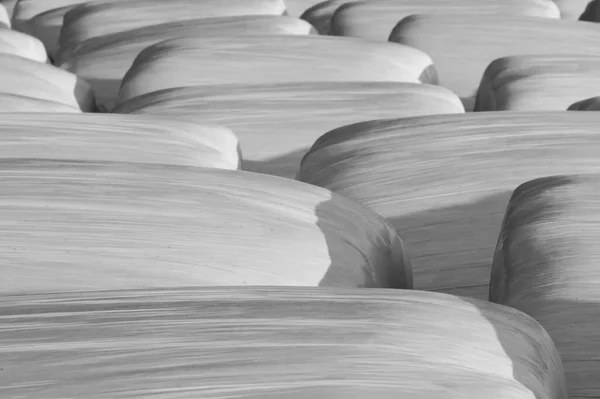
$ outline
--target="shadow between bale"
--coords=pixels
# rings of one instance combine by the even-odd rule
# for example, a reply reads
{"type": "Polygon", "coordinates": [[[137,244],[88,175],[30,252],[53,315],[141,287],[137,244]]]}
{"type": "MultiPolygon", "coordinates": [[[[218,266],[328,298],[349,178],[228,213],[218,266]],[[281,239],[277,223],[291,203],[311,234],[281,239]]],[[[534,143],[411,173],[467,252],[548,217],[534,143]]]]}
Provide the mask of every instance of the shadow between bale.
{"type": "Polygon", "coordinates": [[[596,96],[578,101],[570,105],[567,109],[567,111],[596,111],[600,110],[600,97],[596,96]]]}
{"type": "MultiPolygon", "coordinates": [[[[273,175],[293,179],[298,171],[303,156],[308,151],[310,147],[306,147],[306,148],[275,157],[264,160],[254,160],[244,159],[243,164],[243,170],[258,173],[273,175]]],[[[240,144],[243,148],[243,143],[240,144]]]]}
{"type": "MultiPolygon", "coordinates": [[[[503,190],[479,199],[474,202],[430,209],[412,214],[391,217],[387,219],[404,241],[411,260],[414,278],[414,288],[420,290],[428,290],[469,297],[487,301],[489,283],[494,251],[503,218],[512,190],[503,190]],[[455,269],[447,269],[448,259],[453,264],[460,265],[455,269]]],[[[413,201],[420,201],[417,197],[413,201]]]]}
{"type": "Polygon", "coordinates": [[[411,263],[405,247],[395,230],[376,214],[365,208],[351,201],[336,194],[332,193],[332,199],[320,203],[315,207],[316,224],[323,234],[330,257],[330,264],[317,286],[324,287],[388,288],[396,289],[412,289],[413,281],[411,263]],[[363,283],[357,284],[358,280],[363,283]]]}
{"type": "Polygon", "coordinates": [[[116,104],[121,83],[121,79],[99,79],[92,77],[87,77],[82,75],[80,77],[90,84],[94,93],[96,100],[96,112],[111,113],[116,104]]]}
{"type": "Polygon", "coordinates": [[[320,35],[327,35],[330,33],[331,25],[331,19],[336,9],[342,4],[344,0],[329,0],[318,3],[304,11],[300,17],[302,19],[310,23],[320,35]]]}

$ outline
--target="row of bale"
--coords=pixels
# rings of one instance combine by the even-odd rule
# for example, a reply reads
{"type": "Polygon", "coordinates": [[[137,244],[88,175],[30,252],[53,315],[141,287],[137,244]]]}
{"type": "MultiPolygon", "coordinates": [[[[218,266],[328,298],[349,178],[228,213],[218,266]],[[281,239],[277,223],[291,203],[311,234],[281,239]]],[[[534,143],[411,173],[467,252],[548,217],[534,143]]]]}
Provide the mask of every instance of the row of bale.
{"type": "Polygon", "coordinates": [[[600,2],[585,0],[328,0],[13,0],[0,0],[0,395],[6,399],[256,398],[430,398],[575,399],[600,397],[600,348],[594,343],[600,324],[596,276],[600,177],[599,113],[600,107],[600,43],[600,2]]]}

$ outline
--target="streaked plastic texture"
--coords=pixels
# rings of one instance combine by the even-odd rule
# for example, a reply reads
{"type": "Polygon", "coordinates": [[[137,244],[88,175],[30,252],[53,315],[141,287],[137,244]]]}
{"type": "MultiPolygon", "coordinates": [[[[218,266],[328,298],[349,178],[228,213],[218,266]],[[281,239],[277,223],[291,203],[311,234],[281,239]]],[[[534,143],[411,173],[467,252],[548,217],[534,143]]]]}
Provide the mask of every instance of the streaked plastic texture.
{"type": "Polygon", "coordinates": [[[466,110],[473,109],[476,92],[485,70],[491,62],[499,58],[516,55],[556,55],[585,54],[594,55],[600,53],[600,43],[597,39],[600,34],[600,25],[586,22],[558,20],[544,18],[479,15],[454,15],[450,18],[443,14],[418,14],[404,19],[395,27],[390,36],[391,41],[415,47],[425,52],[431,56],[438,72],[440,84],[456,92],[464,100],[466,110]]]}
{"type": "Polygon", "coordinates": [[[3,238],[0,242],[1,293],[48,292],[194,286],[259,285],[412,288],[412,277],[409,259],[396,232],[371,211],[327,190],[292,180],[240,171],[167,165],[107,162],[58,161],[14,159],[0,161],[0,185],[2,189],[0,212],[3,216],[3,238]]]}
{"type": "Polygon", "coordinates": [[[241,162],[238,147],[238,140],[232,132],[222,126],[203,124],[180,117],[144,115],[78,114],[51,113],[19,113],[4,115],[0,118],[0,158],[25,158],[86,161],[106,161],[180,165],[229,169],[238,169],[241,162]]]}
{"type": "Polygon", "coordinates": [[[296,175],[302,157],[322,134],[337,127],[365,120],[465,112],[460,100],[453,92],[438,86],[410,83],[366,82],[310,82],[291,84],[207,86],[175,88],[149,93],[124,102],[113,111],[119,113],[180,115],[227,126],[235,132],[239,139],[244,159],[244,170],[292,178],[296,175]]]}
{"type": "Polygon", "coordinates": [[[600,169],[598,129],[600,115],[592,112],[486,112],[423,117],[361,123],[340,128],[326,134],[318,140],[304,158],[298,176],[299,180],[327,188],[372,209],[387,219],[406,242],[411,254],[416,289],[434,290],[483,299],[487,297],[493,254],[504,212],[512,191],[524,181],[553,174],[594,172],[600,169]]]}
{"type": "Polygon", "coordinates": [[[436,83],[437,77],[430,57],[422,51],[393,43],[373,42],[350,38],[337,38],[313,35],[309,36],[275,35],[253,35],[249,36],[173,39],[156,44],[145,49],[136,58],[123,80],[120,90],[118,103],[154,91],[176,87],[226,84],[292,83],[326,81],[372,81],[436,83]]]}
{"type": "Polygon", "coordinates": [[[567,399],[561,362],[547,332],[532,318],[511,308],[484,302],[434,293],[399,290],[371,290],[258,287],[223,287],[218,288],[125,291],[6,296],[0,297],[0,331],[3,337],[3,376],[15,398],[22,393],[30,397],[96,399],[108,397],[116,399],[151,396],[163,398],[274,398],[391,399],[400,397],[462,399],[499,398],[514,399],[567,399]]]}
{"type": "Polygon", "coordinates": [[[543,325],[553,339],[563,360],[571,397],[578,399],[600,396],[600,382],[597,377],[600,372],[600,346],[595,338],[600,327],[600,294],[598,290],[597,266],[600,261],[600,252],[597,247],[600,236],[600,176],[596,174],[550,176],[526,182],[515,190],[507,207],[494,259],[489,300],[513,307],[531,315],[543,325]]]}

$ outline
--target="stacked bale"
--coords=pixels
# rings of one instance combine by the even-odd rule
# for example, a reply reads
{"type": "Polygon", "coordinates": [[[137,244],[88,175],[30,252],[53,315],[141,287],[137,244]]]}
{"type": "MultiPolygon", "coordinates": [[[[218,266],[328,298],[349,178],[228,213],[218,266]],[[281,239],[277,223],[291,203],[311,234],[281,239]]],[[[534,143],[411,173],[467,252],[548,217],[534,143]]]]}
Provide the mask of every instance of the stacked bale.
{"type": "Polygon", "coordinates": [[[5,54],[10,54],[18,56],[42,63],[47,62],[47,54],[41,41],[35,37],[9,29],[0,28],[0,55],[5,54]]]}
{"type": "Polygon", "coordinates": [[[284,0],[286,11],[287,14],[296,17],[302,16],[305,12],[323,0],[284,0]]]}
{"type": "MultiPolygon", "coordinates": [[[[90,39],[136,30],[144,27],[148,28],[172,22],[195,21],[215,18],[264,15],[275,16],[281,15],[284,10],[284,6],[281,0],[213,0],[198,2],[186,0],[168,4],[155,0],[138,0],[123,2],[119,0],[97,0],[80,5],[66,14],[59,41],[60,51],[69,50],[90,39]]],[[[240,23],[231,27],[239,29],[240,23]]],[[[136,38],[133,33],[130,38],[136,38]]]]}
{"type": "Polygon", "coordinates": [[[520,312],[503,306],[441,294],[395,290],[373,290],[249,287],[98,292],[94,293],[0,296],[0,328],[4,336],[3,355],[12,361],[8,378],[14,389],[32,396],[129,398],[156,394],[163,397],[242,398],[375,398],[420,397],[453,399],[510,398],[568,399],[561,362],[548,335],[536,321],[520,312]]]}
{"type": "Polygon", "coordinates": [[[560,13],[555,3],[550,0],[504,0],[500,2],[496,1],[468,0],[457,0],[450,2],[443,0],[398,1],[393,0],[374,0],[370,1],[346,2],[337,8],[331,19],[330,35],[360,37],[373,40],[382,40],[387,41],[393,29],[401,20],[414,14],[442,13],[447,18],[453,18],[453,16],[470,16],[477,17],[487,15],[498,15],[536,17],[555,19],[560,19],[560,13]]]}
{"type": "Polygon", "coordinates": [[[477,89],[486,68],[495,59],[515,55],[541,55],[598,54],[600,49],[597,38],[600,33],[600,26],[593,23],[539,18],[514,17],[497,15],[456,15],[451,17],[441,14],[420,14],[405,18],[395,27],[390,36],[391,41],[418,48],[431,56],[438,72],[440,84],[453,90],[464,100],[466,110],[473,109],[477,89]]]}
{"type": "Polygon", "coordinates": [[[233,130],[239,138],[244,159],[244,170],[292,178],[296,175],[302,158],[311,146],[322,134],[343,124],[355,123],[367,119],[391,118],[448,113],[464,113],[464,109],[458,97],[448,90],[438,86],[410,83],[366,82],[329,82],[315,83],[307,83],[186,87],[162,90],[135,97],[119,105],[113,112],[138,114],[194,117],[198,120],[224,125],[233,130]]]}
{"type": "Polygon", "coordinates": [[[0,0],[0,4],[6,9],[7,14],[10,19],[12,19],[13,11],[14,8],[16,3],[19,1],[17,0],[0,0]]]}
{"type": "Polygon", "coordinates": [[[0,243],[1,387],[6,398],[125,398],[152,396],[168,398],[282,398],[317,397],[370,399],[375,397],[559,399],[599,397],[595,318],[594,241],[600,177],[580,175],[600,170],[599,114],[564,110],[598,110],[598,35],[598,1],[562,0],[326,0],[45,0],[0,0],[0,170],[2,237],[0,243]]]}
{"type": "Polygon", "coordinates": [[[186,86],[241,84],[348,81],[370,81],[435,83],[436,78],[431,59],[427,54],[407,46],[401,46],[391,43],[376,43],[350,38],[331,38],[319,36],[263,35],[246,36],[219,36],[208,38],[185,38],[168,40],[148,47],[137,56],[124,78],[119,91],[118,104],[137,96],[164,89],[186,86]]]}
{"type": "Polygon", "coordinates": [[[600,259],[597,244],[600,237],[600,203],[597,196],[600,191],[600,176],[594,175],[570,175],[550,176],[526,182],[514,191],[507,208],[494,259],[490,293],[490,301],[508,305],[531,315],[543,325],[555,342],[564,363],[572,398],[587,398],[600,396],[600,383],[597,376],[600,372],[599,349],[595,338],[599,327],[597,263],[600,259]]]}
{"type": "Polygon", "coordinates": [[[348,0],[325,0],[327,1],[320,2],[305,10],[302,15],[301,18],[307,21],[313,25],[319,34],[328,35],[331,30],[331,19],[336,10],[342,5],[348,2],[348,0]]]}
{"type": "Polygon", "coordinates": [[[3,240],[0,244],[0,253],[6,262],[3,266],[0,292],[8,293],[94,290],[211,285],[274,285],[412,288],[411,268],[401,241],[393,229],[371,212],[342,197],[323,189],[293,181],[252,173],[208,168],[111,162],[0,159],[0,183],[3,195],[0,211],[4,216],[3,240]]]}
{"type": "Polygon", "coordinates": [[[187,20],[147,27],[105,35],[91,36],[91,38],[80,41],[72,36],[67,36],[71,41],[63,41],[56,57],[56,61],[61,67],[86,79],[92,84],[101,107],[109,110],[113,108],[123,78],[138,54],[147,47],[171,38],[226,36],[265,34],[293,34],[306,35],[312,30],[311,26],[304,21],[288,17],[262,16],[242,16],[240,17],[214,18],[187,20]]]}
{"type": "Polygon", "coordinates": [[[10,94],[59,103],[85,112],[94,111],[96,107],[94,95],[89,84],[78,76],[69,72],[51,65],[38,62],[14,55],[0,54],[0,90],[0,94],[10,94]]]}
{"type": "Polygon", "coordinates": [[[491,63],[486,70],[479,87],[474,111],[563,111],[568,109],[570,105],[580,99],[589,97],[600,92],[600,56],[596,55],[538,55],[516,56],[501,58],[491,63]]]}
{"type": "Polygon", "coordinates": [[[36,36],[42,41],[47,51],[51,57],[55,54],[57,42],[62,25],[64,15],[70,10],[79,4],[86,2],[88,0],[19,0],[15,3],[12,15],[13,28],[20,31],[36,36]]]}
{"type": "Polygon", "coordinates": [[[14,29],[20,30],[25,28],[30,20],[45,12],[65,7],[73,7],[86,1],[84,0],[16,0],[12,12],[12,20],[14,29]]]}
{"type": "Polygon", "coordinates": [[[387,220],[407,243],[411,256],[416,289],[439,291],[482,299],[486,297],[495,243],[504,211],[512,190],[525,180],[550,174],[591,172],[600,169],[600,142],[597,137],[597,127],[600,122],[600,113],[564,112],[533,113],[525,112],[473,113],[366,122],[338,128],[320,137],[303,159],[298,177],[301,181],[327,188],[372,209],[387,220]]]}
{"type": "Polygon", "coordinates": [[[9,12],[4,4],[0,3],[0,28],[6,28],[10,29],[11,27],[11,18],[9,12]]]}

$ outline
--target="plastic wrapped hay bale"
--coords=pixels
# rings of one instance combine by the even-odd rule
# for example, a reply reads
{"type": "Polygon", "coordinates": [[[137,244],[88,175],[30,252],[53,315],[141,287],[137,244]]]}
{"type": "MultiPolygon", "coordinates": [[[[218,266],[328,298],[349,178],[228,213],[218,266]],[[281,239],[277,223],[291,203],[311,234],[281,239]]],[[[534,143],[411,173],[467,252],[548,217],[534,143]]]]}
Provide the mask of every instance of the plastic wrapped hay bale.
{"type": "Polygon", "coordinates": [[[85,112],[95,111],[95,102],[93,93],[88,83],[76,75],[56,67],[13,55],[5,54],[0,54],[0,74],[4,77],[0,81],[0,93],[13,94],[57,102],[80,109],[85,112]]]}
{"type": "Polygon", "coordinates": [[[174,118],[166,116],[137,115],[86,114],[42,113],[18,113],[9,115],[3,115],[0,119],[0,158],[20,158],[89,161],[103,161],[165,164],[233,169],[237,169],[241,163],[238,147],[238,140],[230,130],[216,125],[201,124],[181,118],[174,118]]]}
{"type": "Polygon", "coordinates": [[[110,109],[114,106],[122,79],[139,53],[147,47],[162,41],[173,38],[192,37],[206,37],[234,35],[275,34],[308,34],[312,28],[307,22],[297,19],[288,17],[262,16],[246,16],[240,17],[216,18],[184,21],[142,28],[135,30],[98,37],[85,41],[69,51],[61,47],[61,52],[57,57],[57,63],[61,65],[61,60],[67,60],[60,66],[89,81],[94,89],[99,105],[106,109],[110,109]]]}
{"type": "Polygon", "coordinates": [[[309,36],[275,35],[254,35],[248,36],[173,39],[156,44],[145,49],[136,58],[124,78],[119,93],[118,103],[151,92],[175,87],[232,84],[251,84],[341,81],[374,81],[436,83],[435,69],[428,55],[416,49],[391,43],[381,43],[349,38],[337,38],[313,35],[309,36]]]}
{"type": "Polygon", "coordinates": [[[22,23],[21,30],[40,39],[44,45],[47,52],[56,65],[56,59],[59,42],[60,32],[62,28],[64,15],[75,6],[71,5],[66,6],[46,11],[37,15],[26,22],[22,23]]]}
{"type": "Polygon", "coordinates": [[[244,285],[268,285],[412,288],[410,263],[397,233],[374,213],[330,191],[292,180],[247,172],[207,168],[135,163],[29,160],[0,160],[0,183],[3,195],[0,211],[3,215],[3,239],[0,244],[0,257],[5,260],[1,267],[0,292],[7,293],[126,289],[189,286],[244,285]]]}
{"type": "Polygon", "coordinates": [[[244,170],[270,174],[291,178],[295,177],[302,157],[322,134],[337,127],[366,120],[450,113],[463,113],[464,109],[460,100],[454,93],[442,87],[415,83],[363,82],[311,82],[307,83],[258,85],[240,85],[185,87],[157,91],[137,97],[125,102],[115,109],[115,113],[159,114],[188,116],[203,121],[224,125],[233,130],[239,138],[244,158],[244,170]]]}
{"type": "Polygon", "coordinates": [[[54,101],[35,98],[16,94],[0,93],[0,113],[25,112],[69,113],[81,113],[81,109],[54,101]]]}
{"type": "Polygon", "coordinates": [[[284,0],[285,5],[287,14],[296,17],[300,17],[304,12],[312,7],[322,0],[284,0]]]}
{"type": "Polygon", "coordinates": [[[325,35],[330,34],[331,28],[331,19],[337,9],[342,5],[351,2],[347,0],[328,0],[316,4],[304,11],[301,18],[311,23],[320,34],[325,35]]]}
{"type": "Polygon", "coordinates": [[[559,8],[561,12],[561,18],[569,20],[578,20],[585,11],[587,6],[590,2],[590,0],[553,0],[559,8]]]}
{"type": "Polygon", "coordinates": [[[72,8],[88,0],[17,0],[12,13],[12,18],[13,28],[19,30],[26,30],[29,22],[35,17],[40,14],[53,10],[65,7],[72,8]]]}
{"type": "Polygon", "coordinates": [[[4,54],[9,54],[22,57],[28,59],[42,63],[47,62],[47,55],[43,43],[33,36],[29,35],[9,29],[4,29],[0,28],[0,56],[4,54]]]}
{"type": "Polygon", "coordinates": [[[163,397],[200,398],[330,398],[334,399],[417,398],[476,399],[482,398],[541,399],[568,399],[561,361],[547,332],[532,318],[514,309],[486,302],[421,291],[270,287],[214,287],[164,290],[148,290],[1,296],[0,305],[4,357],[11,360],[9,379],[14,395],[91,398],[108,397],[119,399],[146,396],[151,393],[163,397]]]}
{"type": "Polygon", "coordinates": [[[2,4],[5,8],[7,12],[8,17],[12,20],[13,10],[18,0],[0,0],[0,4],[2,4]]]}
{"type": "Polygon", "coordinates": [[[593,0],[588,3],[588,4],[583,14],[581,15],[580,20],[584,21],[593,22],[600,22],[600,2],[597,0],[593,0]]]}
{"type": "Polygon", "coordinates": [[[455,15],[451,18],[442,14],[421,14],[407,17],[395,27],[390,36],[391,41],[415,47],[430,55],[438,71],[440,84],[456,92],[464,100],[466,110],[472,110],[476,92],[485,70],[491,62],[499,58],[515,55],[545,55],[594,54],[600,52],[600,43],[597,39],[600,34],[600,25],[586,22],[555,20],[543,18],[482,15],[455,15]]]}
{"type": "Polygon", "coordinates": [[[491,263],[504,211],[513,190],[523,181],[552,174],[593,172],[600,168],[600,141],[597,134],[600,113],[563,111],[559,112],[495,112],[459,114],[367,122],[339,128],[321,137],[303,159],[298,177],[302,181],[332,190],[373,210],[384,217],[400,233],[411,254],[416,289],[433,290],[483,299],[487,297],[491,263]]]}
{"type": "Polygon", "coordinates": [[[102,36],[165,23],[203,18],[210,18],[252,15],[282,15],[286,9],[282,0],[172,0],[168,2],[161,0],[95,0],[80,5],[67,13],[64,18],[63,28],[60,34],[60,47],[70,47],[93,37],[102,36]]]}
{"type": "Polygon", "coordinates": [[[407,1],[385,0],[374,0],[370,1],[346,2],[336,10],[331,19],[331,29],[330,34],[341,36],[361,37],[366,39],[387,41],[393,28],[403,19],[413,14],[442,13],[451,19],[453,15],[498,15],[536,17],[555,19],[560,19],[560,13],[555,3],[551,0],[505,0],[501,1],[493,0],[455,0],[451,2],[444,0],[417,0],[407,1]]]}
{"type": "Polygon", "coordinates": [[[264,34],[309,34],[314,29],[308,22],[295,18],[283,16],[255,15],[257,16],[242,16],[196,19],[179,21],[149,26],[127,31],[98,36],[90,33],[91,38],[78,42],[72,38],[69,39],[70,44],[61,45],[60,50],[56,57],[56,63],[61,64],[69,61],[74,57],[80,57],[99,51],[125,47],[135,54],[128,60],[130,64],[138,53],[145,48],[158,42],[178,37],[199,37],[219,35],[264,34]]]}
{"type": "Polygon", "coordinates": [[[570,105],[580,99],[592,96],[600,92],[598,88],[600,84],[600,56],[572,54],[574,55],[535,55],[504,57],[492,62],[485,71],[479,89],[474,111],[549,111],[553,110],[562,111],[567,110],[570,105]]]}
{"type": "Polygon", "coordinates": [[[8,11],[6,7],[3,3],[0,2],[0,28],[6,28],[10,29],[11,27],[11,18],[8,11]]]}
{"type": "Polygon", "coordinates": [[[600,235],[600,203],[597,198],[600,191],[600,175],[559,175],[532,180],[520,185],[514,192],[507,207],[494,259],[490,293],[490,300],[516,308],[532,316],[542,324],[555,342],[564,364],[571,398],[587,398],[600,396],[600,383],[597,378],[600,371],[600,347],[595,339],[599,326],[599,289],[595,274],[600,257],[597,245],[600,235]]]}

